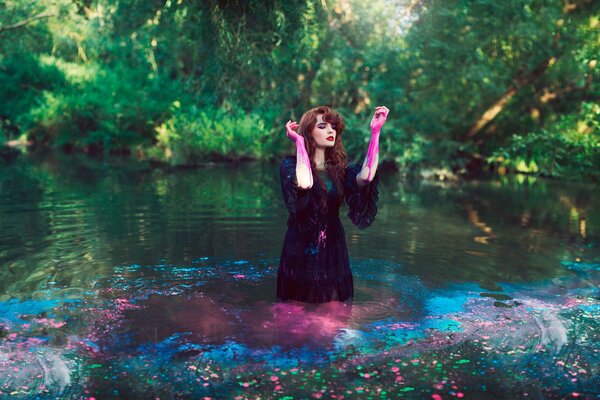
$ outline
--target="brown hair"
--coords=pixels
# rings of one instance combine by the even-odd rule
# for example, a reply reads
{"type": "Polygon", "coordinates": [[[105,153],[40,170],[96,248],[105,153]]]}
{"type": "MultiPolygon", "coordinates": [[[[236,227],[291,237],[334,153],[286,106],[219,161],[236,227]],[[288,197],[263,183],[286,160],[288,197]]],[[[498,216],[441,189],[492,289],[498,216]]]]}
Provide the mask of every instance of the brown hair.
{"type": "MultiPolygon", "coordinates": [[[[339,193],[343,196],[344,191],[343,186],[348,159],[342,138],[342,134],[345,128],[345,124],[341,116],[334,110],[326,106],[319,106],[305,112],[302,117],[299,124],[298,133],[304,137],[307,151],[310,160],[313,176],[326,194],[327,190],[325,185],[316,173],[316,166],[313,159],[316,151],[316,147],[312,132],[317,122],[317,115],[321,114],[324,121],[336,125],[336,136],[334,146],[325,149],[325,168],[329,173],[339,193]]],[[[327,209],[327,195],[321,197],[321,207],[326,213],[327,209]]]]}

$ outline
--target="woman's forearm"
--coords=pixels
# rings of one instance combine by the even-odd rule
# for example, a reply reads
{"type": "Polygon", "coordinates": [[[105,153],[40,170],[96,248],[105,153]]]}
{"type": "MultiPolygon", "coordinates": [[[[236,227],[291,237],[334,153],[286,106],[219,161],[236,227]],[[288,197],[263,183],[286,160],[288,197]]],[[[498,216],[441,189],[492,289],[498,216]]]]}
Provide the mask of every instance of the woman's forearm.
{"type": "Polygon", "coordinates": [[[367,180],[370,182],[375,174],[378,164],[379,148],[379,144],[380,130],[373,130],[372,132],[368,150],[366,158],[367,167],[369,168],[369,174],[367,180]]]}
{"type": "Polygon", "coordinates": [[[384,106],[379,106],[375,108],[374,115],[370,123],[371,133],[371,138],[366,158],[361,170],[359,174],[357,174],[356,181],[359,186],[363,186],[371,182],[375,176],[378,164],[379,150],[379,138],[381,129],[385,123],[390,110],[384,106]]]}
{"type": "Polygon", "coordinates": [[[296,143],[296,152],[297,156],[296,163],[296,175],[297,179],[298,187],[305,189],[311,188],[313,184],[313,180],[311,166],[309,157],[303,140],[297,140],[296,143]]]}
{"type": "Polygon", "coordinates": [[[379,142],[380,130],[373,130],[367,153],[367,155],[363,164],[361,173],[358,174],[356,179],[359,186],[363,186],[368,183],[371,182],[376,172],[378,164],[379,152],[379,142]],[[364,170],[368,167],[368,173],[364,170]]]}

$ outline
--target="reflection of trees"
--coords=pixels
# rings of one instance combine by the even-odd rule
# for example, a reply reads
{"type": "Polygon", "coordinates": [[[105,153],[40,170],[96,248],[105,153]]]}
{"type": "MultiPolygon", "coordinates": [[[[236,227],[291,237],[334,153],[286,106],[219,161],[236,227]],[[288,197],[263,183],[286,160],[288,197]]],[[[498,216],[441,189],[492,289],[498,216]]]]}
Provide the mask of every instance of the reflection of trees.
{"type": "Polygon", "coordinates": [[[559,199],[564,206],[568,208],[570,216],[569,221],[569,231],[578,230],[581,238],[586,239],[586,213],[591,210],[591,205],[589,197],[581,198],[572,198],[562,194],[559,199]]]}
{"type": "MultiPolygon", "coordinates": [[[[0,171],[0,183],[4,197],[3,208],[5,216],[0,220],[1,235],[0,256],[7,268],[2,271],[3,289],[19,297],[38,289],[45,289],[48,282],[55,282],[56,287],[75,286],[89,288],[99,276],[111,270],[114,265],[155,263],[162,259],[174,262],[189,261],[196,257],[223,255],[242,258],[256,255],[264,245],[265,250],[279,246],[279,235],[264,235],[265,230],[275,229],[271,223],[273,204],[279,204],[278,169],[253,165],[234,167],[227,165],[191,170],[149,170],[141,164],[127,164],[114,167],[87,158],[63,159],[52,155],[38,160],[36,166],[12,166],[0,171]]],[[[281,207],[282,221],[285,209],[281,207]]]]}
{"type": "MultiPolygon", "coordinates": [[[[186,263],[196,258],[217,256],[232,260],[265,258],[276,259],[281,249],[287,212],[282,203],[277,164],[218,165],[196,169],[150,170],[143,165],[124,163],[112,166],[89,159],[72,158],[65,160],[49,157],[37,161],[36,165],[16,164],[0,170],[1,203],[0,246],[2,291],[20,297],[45,288],[50,281],[57,287],[91,288],[100,276],[111,272],[115,265],[170,263],[186,263]]],[[[598,190],[591,186],[538,179],[521,183],[514,180],[475,182],[438,186],[427,183],[411,185],[394,184],[391,179],[382,179],[380,207],[375,225],[363,232],[348,224],[345,206],[339,212],[344,223],[352,259],[377,258],[397,263],[403,274],[419,276],[432,282],[463,281],[507,281],[546,278],[562,271],[560,260],[593,257],[591,243],[597,240],[600,215],[591,205],[597,202],[598,190]]]]}
{"type": "Polygon", "coordinates": [[[469,222],[485,234],[482,236],[475,236],[474,239],[476,242],[481,243],[488,244],[490,240],[495,238],[496,236],[491,227],[487,225],[484,221],[482,221],[477,211],[468,203],[464,203],[465,210],[467,214],[469,222]]]}
{"type": "Polygon", "coordinates": [[[598,237],[599,214],[591,206],[598,195],[597,190],[586,185],[538,179],[520,183],[515,178],[502,181],[480,182],[466,182],[455,184],[433,185],[427,182],[416,185],[388,185],[387,190],[382,192],[382,204],[375,224],[368,233],[349,230],[351,253],[358,257],[371,254],[375,257],[395,259],[402,265],[401,274],[415,274],[433,283],[445,284],[449,281],[472,281],[484,283],[495,288],[494,282],[504,281],[508,282],[549,278],[565,272],[560,260],[594,256],[586,245],[598,237]],[[573,210],[572,204],[576,204],[577,215],[573,210]]]}
{"type": "Polygon", "coordinates": [[[2,241],[2,263],[7,262],[7,275],[1,280],[3,284],[2,289],[10,297],[22,298],[32,296],[37,290],[46,290],[51,284],[53,288],[75,287],[90,287],[103,264],[101,252],[97,245],[95,226],[90,219],[89,211],[85,203],[85,195],[66,191],[61,182],[60,175],[55,175],[55,171],[42,165],[31,165],[23,163],[2,170],[0,174],[4,197],[1,205],[6,211],[0,223],[3,232],[11,232],[11,237],[16,240],[2,241]]]}

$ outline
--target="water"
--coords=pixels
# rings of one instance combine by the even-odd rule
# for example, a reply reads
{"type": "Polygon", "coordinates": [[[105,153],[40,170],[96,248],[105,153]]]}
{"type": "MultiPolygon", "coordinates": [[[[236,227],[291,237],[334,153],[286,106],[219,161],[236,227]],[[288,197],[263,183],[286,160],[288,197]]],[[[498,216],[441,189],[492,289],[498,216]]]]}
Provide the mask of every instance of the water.
{"type": "Polygon", "coordinates": [[[341,208],[355,284],[355,299],[350,305],[336,302],[319,305],[276,303],[275,282],[287,214],[281,197],[277,164],[216,165],[202,169],[162,170],[125,162],[103,163],[84,158],[67,158],[51,155],[0,168],[0,398],[285,398],[545,398],[600,398],[600,292],[600,223],[598,186],[521,177],[449,184],[401,184],[393,173],[382,171],[379,211],[375,224],[365,231],[353,227],[341,208]]]}

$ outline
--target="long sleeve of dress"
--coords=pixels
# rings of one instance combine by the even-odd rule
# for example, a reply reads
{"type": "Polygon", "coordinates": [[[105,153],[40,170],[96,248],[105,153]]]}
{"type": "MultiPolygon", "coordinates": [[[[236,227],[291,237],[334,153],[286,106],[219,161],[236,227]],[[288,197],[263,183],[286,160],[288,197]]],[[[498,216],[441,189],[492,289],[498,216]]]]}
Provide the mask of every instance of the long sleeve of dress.
{"type": "Polygon", "coordinates": [[[348,216],[354,225],[360,229],[364,229],[370,226],[373,222],[377,213],[377,203],[379,195],[378,187],[379,181],[379,170],[377,170],[371,182],[360,188],[356,181],[356,177],[361,169],[360,165],[354,164],[347,167],[346,173],[345,186],[345,200],[349,207],[348,216]]]}
{"type": "Polygon", "coordinates": [[[318,223],[318,212],[317,205],[310,192],[310,189],[302,189],[298,187],[296,173],[296,156],[286,156],[281,163],[280,168],[280,172],[281,186],[285,204],[289,212],[290,217],[288,224],[293,226],[301,232],[305,232],[315,227],[318,223]]]}

